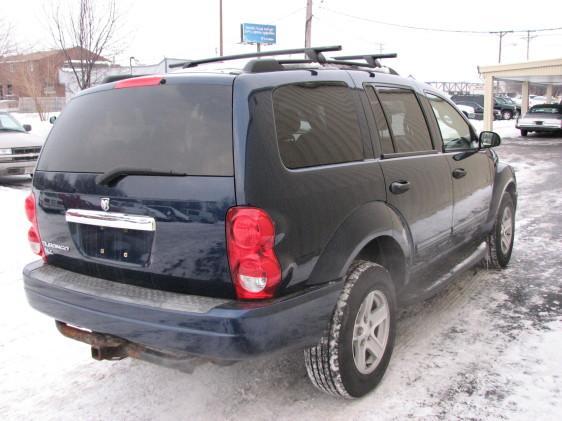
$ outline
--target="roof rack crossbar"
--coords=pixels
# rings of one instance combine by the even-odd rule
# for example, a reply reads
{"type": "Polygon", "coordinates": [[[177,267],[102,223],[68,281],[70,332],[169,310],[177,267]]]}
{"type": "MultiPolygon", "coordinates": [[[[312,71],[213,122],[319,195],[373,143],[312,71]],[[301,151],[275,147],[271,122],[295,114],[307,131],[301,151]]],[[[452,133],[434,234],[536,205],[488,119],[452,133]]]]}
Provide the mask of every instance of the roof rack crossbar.
{"type": "Polygon", "coordinates": [[[326,60],[322,53],[330,51],[341,51],[341,45],[336,45],[334,46],[329,46],[305,48],[268,51],[225,56],[214,57],[196,60],[190,60],[179,63],[175,63],[169,66],[171,68],[178,68],[176,67],[188,68],[195,67],[201,64],[243,59],[248,58],[267,57],[281,55],[299,54],[304,53],[308,59],[313,62],[324,63],[326,60]]]}
{"type": "Polygon", "coordinates": [[[360,59],[364,60],[373,67],[382,67],[379,61],[380,59],[391,58],[396,58],[398,54],[394,53],[388,53],[384,54],[367,54],[355,55],[341,56],[335,57],[335,59],[342,60],[351,60],[360,59]]]}
{"type": "MultiPolygon", "coordinates": [[[[345,65],[352,66],[367,67],[369,68],[374,67],[378,66],[372,66],[368,63],[358,62],[339,60],[326,59],[319,64],[326,64],[345,65]]],[[[311,60],[305,59],[288,59],[284,60],[278,60],[278,64],[308,64],[317,63],[319,62],[311,60]]]]}

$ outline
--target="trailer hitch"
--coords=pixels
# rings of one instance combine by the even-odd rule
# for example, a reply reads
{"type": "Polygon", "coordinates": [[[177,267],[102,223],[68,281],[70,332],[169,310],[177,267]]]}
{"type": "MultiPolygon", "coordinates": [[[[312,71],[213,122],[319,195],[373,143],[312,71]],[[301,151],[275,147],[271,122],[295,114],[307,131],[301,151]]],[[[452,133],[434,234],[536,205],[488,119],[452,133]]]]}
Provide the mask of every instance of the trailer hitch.
{"type": "Polygon", "coordinates": [[[129,357],[153,363],[182,371],[188,373],[192,373],[197,366],[210,361],[188,354],[180,354],[164,352],[146,347],[112,335],[85,330],[72,326],[60,321],[56,321],[56,326],[60,333],[66,337],[91,345],[91,357],[97,360],[120,360],[129,357]]]}

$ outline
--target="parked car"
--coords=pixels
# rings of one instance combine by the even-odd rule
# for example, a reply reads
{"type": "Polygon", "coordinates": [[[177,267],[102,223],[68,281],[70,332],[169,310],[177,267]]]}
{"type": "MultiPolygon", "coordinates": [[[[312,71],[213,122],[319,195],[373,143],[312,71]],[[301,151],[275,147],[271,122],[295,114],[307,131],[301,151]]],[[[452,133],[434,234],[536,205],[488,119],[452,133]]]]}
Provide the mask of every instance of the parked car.
{"type": "Polygon", "coordinates": [[[32,127],[26,124],[22,125],[9,113],[5,112],[0,112],[0,176],[6,176],[32,174],[43,142],[41,138],[30,133],[32,127]]]}
{"type": "Polygon", "coordinates": [[[529,106],[540,105],[546,103],[546,98],[545,96],[531,95],[529,97],[529,106]]]}
{"type": "MultiPolygon", "coordinates": [[[[479,120],[483,120],[484,108],[475,102],[457,100],[455,103],[458,108],[462,110],[461,106],[467,106],[473,109],[474,115],[474,119],[479,120]]],[[[501,111],[494,109],[493,112],[494,120],[501,120],[502,118],[501,111]]]]}
{"type": "Polygon", "coordinates": [[[240,71],[189,71],[202,63],[252,57],[247,55],[186,62],[186,72],[122,80],[81,91],[69,102],[53,127],[40,158],[25,209],[31,225],[28,236],[33,250],[42,258],[24,268],[25,291],[31,306],[54,319],[62,335],[90,344],[94,359],[120,359],[129,356],[184,369],[193,356],[221,363],[242,360],[283,350],[303,349],[307,372],[316,387],[337,396],[360,397],[378,385],[392,356],[398,308],[434,295],[464,270],[487,259],[489,267],[504,268],[512,253],[517,192],[514,171],[491,150],[501,142],[493,131],[477,134],[467,119],[445,95],[427,85],[383,71],[372,55],[364,66],[323,57],[328,48],[289,50],[308,54],[309,63],[260,58],[248,61],[240,71]],[[186,221],[176,217],[169,209],[212,211],[213,219],[186,221]],[[51,206],[45,195],[62,201],[51,206]],[[154,206],[167,208],[155,214],[154,206]]]}
{"type": "MultiPolygon", "coordinates": [[[[506,103],[503,101],[498,100],[498,98],[494,98],[494,109],[499,111],[501,114],[503,119],[508,120],[513,118],[517,115],[517,111],[516,106],[506,103]]],[[[475,102],[482,107],[484,107],[484,95],[453,95],[451,98],[453,102],[457,103],[458,101],[465,102],[475,102]]]]}
{"type": "Polygon", "coordinates": [[[462,104],[457,104],[457,108],[469,119],[476,119],[476,114],[475,109],[473,106],[462,104]]]}
{"type": "Polygon", "coordinates": [[[540,105],[533,105],[523,117],[517,119],[516,128],[521,130],[521,136],[527,136],[529,132],[558,132],[562,131],[562,104],[544,104],[540,105]]]}
{"type": "Polygon", "coordinates": [[[515,106],[516,114],[515,118],[516,117],[520,115],[521,115],[521,105],[516,103],[512,98],[505,96],[497,96],[496,98],[498,102],[502,102],[505,104],[512,105],[514,108],[515,106]]]}

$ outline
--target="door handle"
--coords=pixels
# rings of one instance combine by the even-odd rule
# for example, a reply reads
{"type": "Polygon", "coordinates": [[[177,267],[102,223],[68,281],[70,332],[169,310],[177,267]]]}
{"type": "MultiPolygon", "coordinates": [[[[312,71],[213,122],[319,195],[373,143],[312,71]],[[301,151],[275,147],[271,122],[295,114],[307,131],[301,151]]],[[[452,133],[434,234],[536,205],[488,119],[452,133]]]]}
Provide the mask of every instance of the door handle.
{"type": "Polygon", "coordinates": [[[407,181],[397,181],[390,184],[390,191],[394,194],[401,194],[409,190],[410,188],[410,183],[407,181]]]}
{"type": "Polygon", "coordinates": [[[463,169],[462,168],[458,168],[454,170],[453,170],[452,174],[454,178],[459,179],[465,176],[466,176],[467,172],[463,169]]]}

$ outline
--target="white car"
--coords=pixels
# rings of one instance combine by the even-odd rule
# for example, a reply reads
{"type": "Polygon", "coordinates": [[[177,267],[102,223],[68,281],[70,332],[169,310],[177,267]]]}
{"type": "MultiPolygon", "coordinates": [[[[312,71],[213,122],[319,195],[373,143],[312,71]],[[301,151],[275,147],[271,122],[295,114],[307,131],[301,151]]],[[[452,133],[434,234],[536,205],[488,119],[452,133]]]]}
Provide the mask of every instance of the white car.
{"type": "Polygon", "coordinates": [[[6,112],[0,112],[0,176],[33,174],[34,170],[43,142],[41,138],[30,133],[31,129],[31,125],[22,125],[10,114],[6,112]]]}
{"type": "Polygon", "coordinates": [[[472,107],[467,105],[457,104],[456,103],[457,108],[469,119],[475,119],[476,117],[475,109],[472,107]]]}

